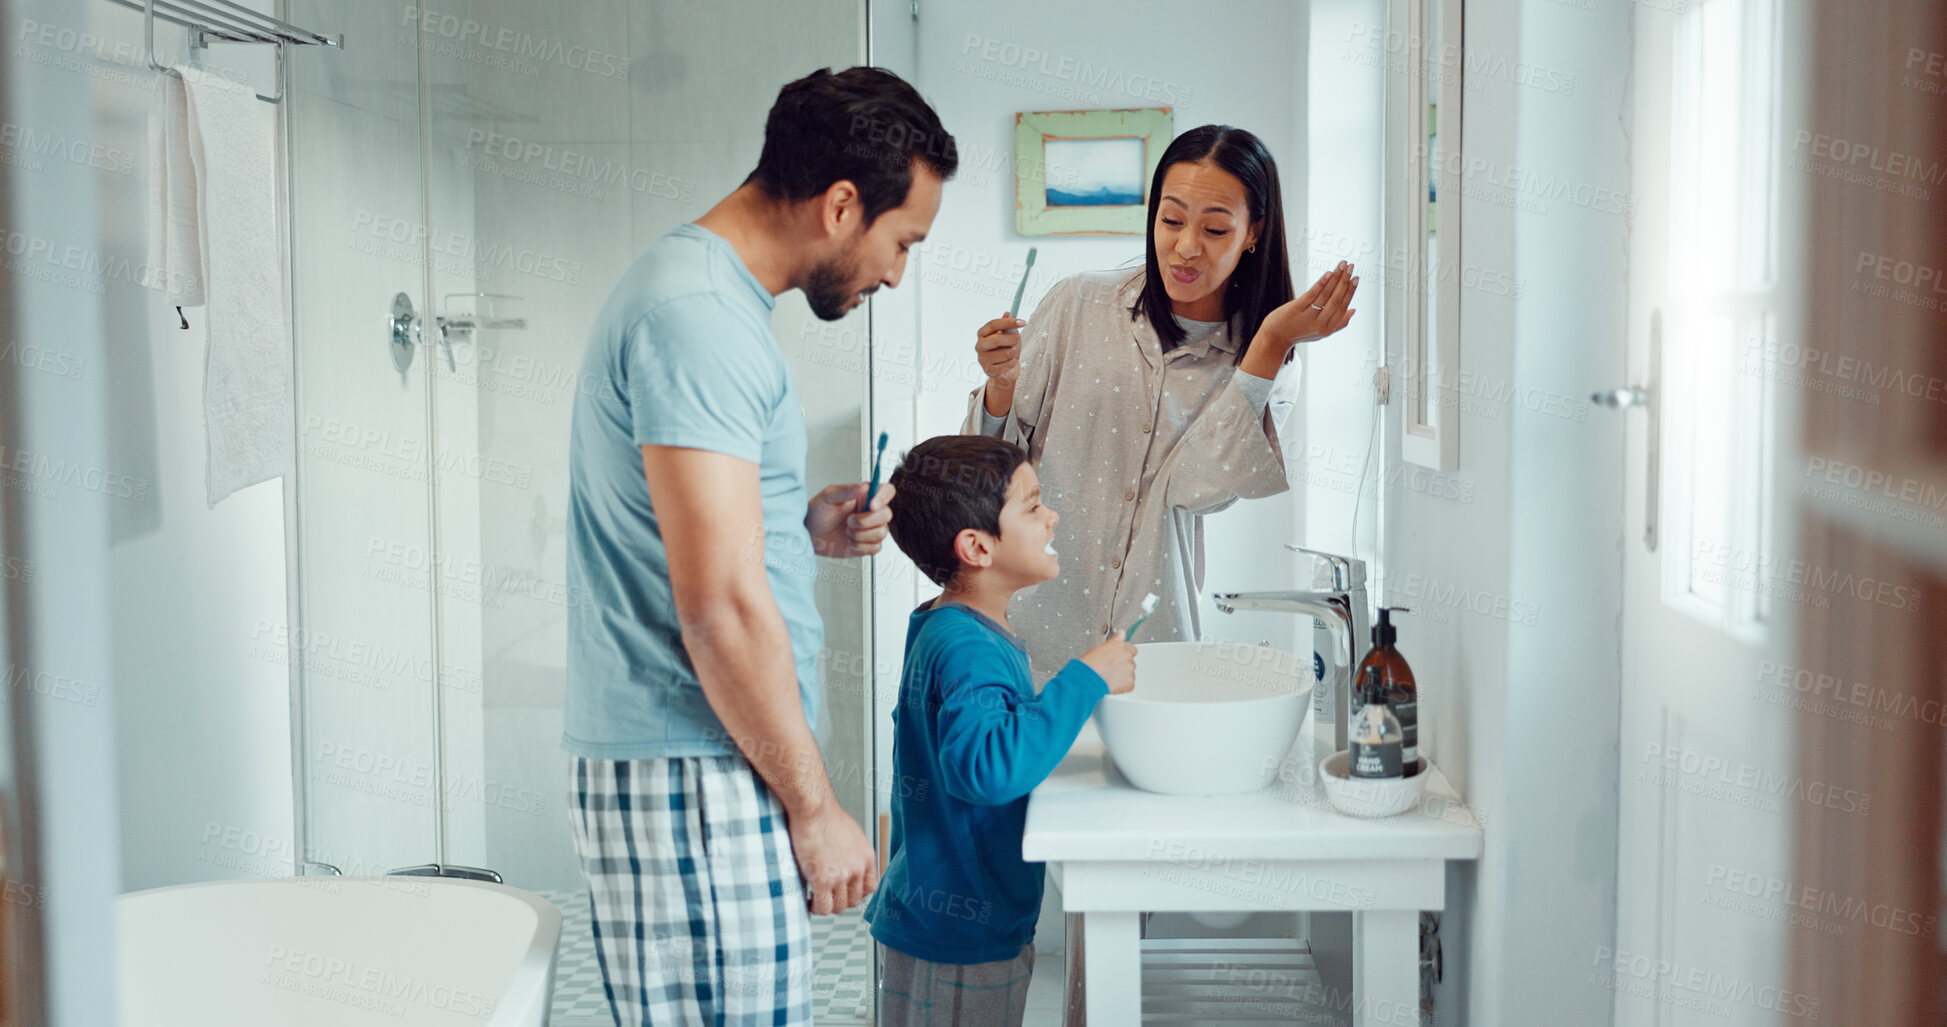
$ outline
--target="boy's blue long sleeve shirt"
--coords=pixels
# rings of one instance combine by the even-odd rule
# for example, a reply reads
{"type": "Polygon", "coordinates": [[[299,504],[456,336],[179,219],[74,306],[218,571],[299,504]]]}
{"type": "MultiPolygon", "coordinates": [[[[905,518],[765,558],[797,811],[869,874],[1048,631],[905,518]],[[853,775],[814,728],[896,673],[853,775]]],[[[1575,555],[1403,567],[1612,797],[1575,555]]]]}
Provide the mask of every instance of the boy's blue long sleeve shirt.
{"type": "Polygon", "coordinates": [[[1043,865],[1024,861],[1021,854],[1028,795],[1063,759],[1108,685],[1088,665],[1073,659],[1035,694],[1023,641],[986,616],[957,602],[922,605],[910,618],[901,691],[894,713],[894,765],[891,860],[866,913],[875,938],[889,947],[930,962],[966,964],[1011,959],[1032,940],[1043,892],[1043,865]]]}

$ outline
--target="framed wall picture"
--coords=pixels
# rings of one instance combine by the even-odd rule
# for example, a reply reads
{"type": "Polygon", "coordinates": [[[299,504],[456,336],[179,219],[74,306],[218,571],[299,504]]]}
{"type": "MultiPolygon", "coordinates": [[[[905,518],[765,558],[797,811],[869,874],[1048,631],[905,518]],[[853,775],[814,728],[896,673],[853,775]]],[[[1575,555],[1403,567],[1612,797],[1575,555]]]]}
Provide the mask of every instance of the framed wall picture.
{"type": "Polygon", "coordinates": [[[1147,217],[1148,187],[1164,151],[1173,137],[1171,108],[1148,109],[1024,112],[1016,115],[1017,231],[1022,235],[1089,234],[1143,234],[1147,217]]]}

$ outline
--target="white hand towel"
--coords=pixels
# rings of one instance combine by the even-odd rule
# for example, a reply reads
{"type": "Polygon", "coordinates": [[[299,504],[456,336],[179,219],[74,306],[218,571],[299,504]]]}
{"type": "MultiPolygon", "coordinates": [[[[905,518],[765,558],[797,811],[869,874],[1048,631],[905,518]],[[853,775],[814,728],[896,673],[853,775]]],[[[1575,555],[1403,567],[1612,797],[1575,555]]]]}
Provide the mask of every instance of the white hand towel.
{"type": "Polygon", "coordinates": [[[204,301],[203,251],[197,196],[197,182],[190,152],[191,140],[188,124],[188,100],[183,79],[174,73],[157,75],[149,125],[149,225],[147,263],[149,288],[168,294],[176,305],[201,305],[204,301]]]}
{"type": "Polygon", "coordinates": [[[207,445],[206,493],[209,506],[242,488],[286,474],[293,451],[291,350],[276,183],[275,108],[257,99],[252,88],[192,69],[179,70],[187,92],[186,121],[206,303],[207,341],[204,392],[207,445]]]}

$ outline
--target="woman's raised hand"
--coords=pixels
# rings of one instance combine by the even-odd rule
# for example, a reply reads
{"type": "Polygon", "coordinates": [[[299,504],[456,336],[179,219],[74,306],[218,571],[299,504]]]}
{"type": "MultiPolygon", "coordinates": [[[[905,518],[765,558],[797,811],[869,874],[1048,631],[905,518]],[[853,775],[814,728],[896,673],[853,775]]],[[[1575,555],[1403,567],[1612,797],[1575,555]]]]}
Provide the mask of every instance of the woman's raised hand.
{"type": "Polygon", "coordinates": [[[1272,341],[1282,344],[1314,341],[1343,330],[1356,310],[1348,308],[1359,282],[1352,265],[1343,261],[1334,269],[1324,274],[1303,294],[1296,299],[1275,309],[1266,318],[1260,330],[1272,341]]]}
{"type": "Polygon", "coordinates": [[[1013,391],[1020,372],[1021,335],[1018,329],[1026,325],[1026,321],[1006,314],[981,326],[977,332],[976,349],[977,359],[988,380],[985,391],[985,405],[989,414],[997,417],[1006,415],[1012,404],[1013,391]]]}

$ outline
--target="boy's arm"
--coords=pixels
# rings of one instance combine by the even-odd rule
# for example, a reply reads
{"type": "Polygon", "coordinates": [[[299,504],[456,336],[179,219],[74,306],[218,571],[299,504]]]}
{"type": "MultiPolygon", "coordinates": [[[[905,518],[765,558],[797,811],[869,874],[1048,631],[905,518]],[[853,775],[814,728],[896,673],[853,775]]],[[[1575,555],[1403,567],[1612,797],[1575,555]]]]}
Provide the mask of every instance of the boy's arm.
{"type": "Polygon", "coordinates": [[[943,654],[939,721],[942,788],[958,799],[985,805],[1002,805],[1024,796],[1043,781],[1064,758],[1096,704],[1109,690],[1103,678],[1081,660],[1072,660],[1049,681],[1038,697],[1023,697],[1008,683],[1014,673],[992,642],[970,638],[943,654]]]}

